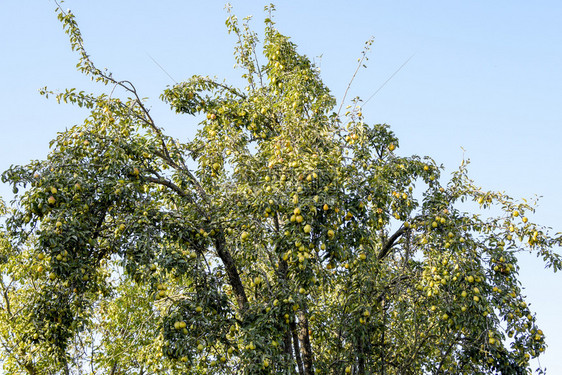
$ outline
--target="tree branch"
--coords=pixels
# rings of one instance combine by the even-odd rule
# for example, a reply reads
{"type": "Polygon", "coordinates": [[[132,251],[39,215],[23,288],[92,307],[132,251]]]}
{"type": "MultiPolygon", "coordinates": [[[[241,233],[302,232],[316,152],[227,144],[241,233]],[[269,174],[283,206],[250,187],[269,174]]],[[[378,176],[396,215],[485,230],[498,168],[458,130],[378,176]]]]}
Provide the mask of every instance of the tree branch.
{"type": "Polygon", "coordinates": [[[298,310],[297,315],[298,313],[299,324],[298,337],[301,344],[301,351],[303,359],[304,369],[304,375],[313,375],[313,357],[312,348],[310,340],[308,321],[306,313],[307,308],[305,302],[303,302],[303,308],[298,310]]]}
{"type": "Polygon", "coordinates": [[[143,176],[143,178],[149,182],[150,182],[165,186],[169,188],[175,192],[182,197],[189,197],[189,195],[182,189],[178,186],[172,182],[163,178],[159,177],[143,176]]]}
{"type": "Polygon", "coordinates": [[[298,369],[300,375],[305,375],[303,364],[302,360],[300,355],[299,340],[297,333],[297,329],[295,321],[294,320],[290,322],[290,328],[292,335],[293,347],[298,369]]]}
{"type": "Polygon", "coordinates": [[[237,299],[239,310],[246,311],[248,307],[248,301],[243,284],[242,284],[238,270],[230,252],[226,248],[226,240],[223,232],[221,229],[215,239],[215,246],[217,253],[224,265],[229,279],[229,282],[232,287],[237,299]]]}
{"type": "Polygon", "coordinates": [[[339,117],[340,113],[345,101],[345,99],[350,88],[358,72],[363,65],[363,61],[367,58],[366,55],[369,50],[371,45],[373,42],[374,38],[372,36],[366,43],[366,47],[362,53],[362,57],[359,59],[357,67],[345,91],[339,108],[337,113],[337,117],[339,117]]]}
{"type": "Polygon", "coordinates": [[[378,255],[378,259],[379,261],[385,258],[389,253],[392,247],[395,243],[407,230],[404,226],[402,226],[391,236],[383,246],[379,254],[378,255]]]}

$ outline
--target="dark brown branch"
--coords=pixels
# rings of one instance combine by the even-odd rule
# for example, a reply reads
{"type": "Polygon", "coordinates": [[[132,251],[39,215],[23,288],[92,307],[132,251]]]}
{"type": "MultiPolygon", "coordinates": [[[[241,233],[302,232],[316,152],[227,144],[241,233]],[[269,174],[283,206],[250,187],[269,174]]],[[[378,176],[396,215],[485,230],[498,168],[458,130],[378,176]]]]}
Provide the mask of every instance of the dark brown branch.
{"type": "Polygon", "coordinates": [[[248,301],[243,284],[242,284],[238,270],[230,252],[226,248],[226,242],[223,231],[219,231],[218,235],[216,236],[215,243],[218,257],[219,256],[223,263],[229,279],[229,282],[237,299],[239,310],[246,311],[248,307],[248,301]]]}
{"type": "Polygon", "coordinates": [[[377,303],[381,303],[384,299],[390,288],[390,287],[395,286],[401,282],[409,279],[412,277],[409,275],[400,275],[391,280],[381,293],[379,295],[376,300],[377,303]]]}
{"type": "Polygon", "coordinates": [[[9,317],[11,318],[12,316],[9,297],[8,292],[8,287],[6,287],[1,277],[0,280],[0,285],[2,286],[4,299],[6,304],[6,311],[9,317]]]}
{"type": "MultiPolygon", "coordinates": [[[[293,352],[291,348],[291,344],[292,338],[290,326],[285,333],[284,338],[284,353],[287,359],[294,359],[293,352]]],[[[286,283],[288,276],[288,265],[286,261],[279,257],[279,266],[277,269],[277,274],[283,285],[286,283]]],[[[274,222],[275,230],[278,234],[280,232],[280,228],[279,217],[276,211],[274,218],[274,222]]],[[[277,255],[280,251],[276,251],[277,255]]]]}
{"type": "Polygon", "coordinates": [[[397,230],[386,242],[383,246],[378,256],[378,260],[382,260],[383,259],[389,254],[391,249],[397,240],[405,233],[407,229],[403,226],[397,230]]]}
{"type": "MultiPolygon", "coordinates": [[[[96,239],[100,236],[103,224],[105,220],[107,213],[108,210],[111,205],[106,203],[103,207],[95,227],[94,232],[92,236],[92,239],[96,239]]],[[[101,261],[103,257],[107,254],[107,251],[100,251],[97,255],[97,262],[101,261]]]]}
{"type": "Polygon", "coordinates": [[[386,323],[386,310],[384,302],[384,298],[381,302],[382,306],[382,325],[383,329],[382,329],[380,345],[381,349],[381,375],[385,375],[385,360],[386,362],[385,353],[385,346],[384,341],[385,343],[386,323]]]}
{"type": "Polygon", "coordinates": [[[105,220],[106,215],[109,208],[110,204],[105,204],[100,215],[96,224],[95,229],[93,234],[93,238],[96,239],[100,234],[103,223],[105,220]]]}
{"type": "MultiPolygon", "coordinates": [[[[236,297],[239,309],[244,311],[247,310],[248,304],[248,299],[237,268],[235,262],[230,253],[226,248],[226,240],[224,236],[224,232],[221,229],[215,240],[215,246],[217,254],[222,261],[225,267],[231,287],[232,287],[236,297]]],[[[144,178],[148,181],[165,186],[176,192],[182,197],[190,197],[188,193],[172,182],[160,177],[145,176],[144,178]]],[[[198,205],[197,208],[204,217],[209,218],[198,205]]],[[[202,194],[206,196],[201,186],[197,186],[201,189],[202,194]]]]}
{"type": "Polygon", "coordinates": [[[26,370],[30,375],[34,375],[37,374],[37,370],[36,369],[31,363],[27,362],[24,365],[24,366],[26,370]]]}
{"type": "MultiPolygon", "coordinates": [[[[291,339],[292,341],[291,329],[292,328],[288,327],[284,337],[284,352],[288,358],[294,358],[292,349],[291,348],[291,339]]],[[[278,274],[283,283],[286,281],[287,277],[288,269],[288,265],[286,261],[281,258],[279,262],[278,274]]]]}
{"type": "Polygon", "coordinates": [[[310,339],[308,321],[306,312],[307,308],[305,303],[303,301],[304,307],[297,312],[299,321],[298,326],[299,324],[298,336],[301,346],[301,351],[303,360],[304,368],[304,375],[313,375],[313,354],[310,339]]]}
{"type": "MultiPolygon", "coordinates": [[[[401,368],[408,368],[409,365],[415,361],[418,355],[418,354],[422,349],[426,343],[427,341],[431,340],[435,337],[434,336],[429,334],[425,335],[423,339],[418,343],[419,333],[419,332],[416,326],[416,329],[414,337],[415,339],[414,344],[415,348],[410,356],[409,360],[402,361],[401,366],[401,368]]],[[[431,330],[434,326],[434,324],[432,324],[427,330],[427,332],[431,331],[431,330]]]]}
{"type": "Polygon", "coordinates": [[[178,171],[180,171],[186,174],[200,196],[204,201],[209,202],[208,197],[205,191],[191,171],[187,167],[183,161],[184,160],[180,160],[182,165],[181,166],[176,163],[170,158],[168,154],[163,154],[155,150],[154,153],[165,161],[167,165],[178,171]]]}
{"type": "Polygon", "coordinates": [[[295,321],[294,320],[290,322],[290,329],[292,334],[293,348],[294,353],[297,364],[298,370],[300,375],[304,375],[305,374],[302,360],[300,355],[299,340],[297,333],[297,329],[295,321]]]}
{"type": "Polygon", "coordinates": [[[15,361],[22,367],[26,370],[29,375],[34,375],[39,374],[38,370],[37,369],[30,360],[25,360],[26,353],[25,350],[21,350],[21,356],[24,357],[24,361],[22,364],[22,360],[16,355],[14,355],[14,351],[10,348],[6,342],[2,342],[2,346],[3,346],[5,351],[14,356],[15,361]]]}
{"type": "Polygon", "coordinates": [[[358,375],[365,375],[365,365],[364,344],[364,337],[359,337],[358,348],[358,375]]]}
{"type": "Polygon", "coordinates": [[[162,159],[166,164],[167,165],[176,170],[182,170],[182,168],[170,158],[169,158],[163,153],[156,150],[154,150],[153,153],[162,159]]]}
{"type": "Polygon", "coordinates": [[[163,178],[159,177],[157,178],[149,176],[143,176],[144,179],[150,182],[158,184],[165,186],[169,188],[177,193],[182,197],[188,197],[188,194],[182,189],[178,186],[172,182],[163,178]]]}
{"type": "MultiPolygon", "coordinates": [[[[200,215],[210,220],[209,214],[205,212],[201,206],[196,204],[191,195],[180,187],[172,182],[166,179],[161,177],[156,171],[152,170],[151,171],[156,177],[147,176],[143,176],[144,179],[150,182],[162,185],[167,187],[174,191],[183,198],[189,198],[191,203],[195,204],[200,215]]],[[[186,172],[194,184],[197,191],[200,195],[203,200],[208,201],[206,194],[204,190],[198,183],[193,175],[185,168],[184,172],[186,172]]]]}
{"type": "Polygon", "coordinates": [[[118,368],[118,362],[115,362],[111,369],[110,375],[115,375],[118,368]]]}
{"type": "Polygon", "coordinates": [[[446,351],[442,356],[442,358],[439,364],[438,368],[436,372],[436,375],[440,374],[442,370],[442,366],[443,366],[448,355],[449,355],[453,348],[453,346],[457,344],[457,340],[460,334],[461,333],[457,333],[454,340],[452,340],[446,351]]]}
{"type": "MultiPolygon", "coordinates": [[[[237,268],[234,260],[226,247],[226,241],[223,230],[220,230],[215,241],[215,247],[218,255],[225,267],[231,287],[232,287],[236,297],[239,309],[243,311],[247,310],[248,306],[248,299],[237,268]]],[[[188,193],[172,182],[159,176],[157,177],[146,176],[144,177],[147,181],[159,184],[167,187],[178,193],[182,197],[187,197],[191,198],[188,193]]],[[[207,202],[209,201],[206,193],[203,188],[187,168],[180,168],[189,176],[197,191],[202,199],[207,202]]],[[[201,207],[197,205],[199,212],[206,218],[210,220],[208,213],[205,213],[201,207]]],[[[168,159],[169,155],[161,155],[165,160],[169,160],[172,164],[174,160],[168,159]]],[[[180,167],[176,165],[179,170],[180,167]]]]}
{"type": "Polygon", "coordinates": [[[291,339],[292,341],[290,329],[287,329],[284,336],[284,353],[287,359],[294,359],[293,354],[291,347],[291,339]]]}

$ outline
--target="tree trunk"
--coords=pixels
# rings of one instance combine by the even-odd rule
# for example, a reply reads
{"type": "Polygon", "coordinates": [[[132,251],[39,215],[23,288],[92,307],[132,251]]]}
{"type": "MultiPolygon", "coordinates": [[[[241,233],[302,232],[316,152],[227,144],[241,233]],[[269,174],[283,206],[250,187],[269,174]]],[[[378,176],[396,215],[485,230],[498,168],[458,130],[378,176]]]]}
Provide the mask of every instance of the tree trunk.
{"type": "Polygon", "coordinates": [[[300,375],[304,375],[305,374],[303,365],[302,360],[300,354],[299,344],[299,340],[297,332],[297,327],[296,323],[293,321],[291,322],[290,323],[290,329],[291,327],[293,345],[295,358],[297,363],[298,370],[300,375]]]}
{"type": "Polygon", "coordinates": [[[360,337],[359,339],[358,352],[358,370],[357,374],[360,375],[365,375],[365,365],[364,344],[364,339],[360,337]]]}
{"type": "Polygon", "coordinates": [[[226,248],[226,241],[223,232],[220,230],[215,240],[215,245],[217,253],[224,265],[229,279],[229,282],[237,299],[239,309],[243,311],[247,310],[248,306],[248,300],[235,263],[230,252],[226,248]]]}
{"type": "Polygon", "coordinates": [[[298,310],[298,315],[299,325],[298,336],[300,343],[304,367],[304,375],[313,375],[313,355],[310,340],[306,304],[302,309],[298,310]]]}

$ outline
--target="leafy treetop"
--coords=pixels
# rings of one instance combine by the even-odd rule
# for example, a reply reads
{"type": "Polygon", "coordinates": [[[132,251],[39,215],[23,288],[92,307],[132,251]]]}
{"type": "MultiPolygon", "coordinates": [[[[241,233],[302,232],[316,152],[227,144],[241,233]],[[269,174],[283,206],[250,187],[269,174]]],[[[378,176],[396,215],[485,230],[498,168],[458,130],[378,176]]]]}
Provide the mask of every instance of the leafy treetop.
{"type": "Polygon", "coordinates": [[[12,184],[17,197],[7,215],[0,243],[3,301],[0,305],[0,338],[5,370],[12,374],[67,373],[311,374],[374,373],[397,374],[522,374],[529,371],[529,360],[545,350],[544,336],[524,298],[518,278],[517,252],[533,251],[555,271],[561,268],[560,256],[551,250],[562,240],[526,218],[535,208],[501,193],[483,191],[468,178],[465,161],[446,184],[441,184],[440,167],[429,157],[398,155],[398,140],[387,124],[368,125],[356,98],[345,114],[335,113],[336,101],[320,78],[319,70],[274,26],[269,5],[262,45],[266,63],[258,64],[259,36],[230,13],[225,25],[237,37],[235,56],[248,85],[241,89],[208,77],[196,76],[166,89],[161,97],[177,114],[204,115],[193,141],[176,140],[159,127],[133,85],[97,68],[89,58],[73,14],[58,8],[58,16],[79,58],[78,69],[94,80],[125,92],[123,99],[105,94],[96,96],[71,89],[57,94],[45,89],[41,93],[91,110],[84,122],[56,135],[47,159],[7,169],[2,180],[12,184]],[[464,212],[468,202],[476,209],[494,208],[497,216],[464,212]]]}

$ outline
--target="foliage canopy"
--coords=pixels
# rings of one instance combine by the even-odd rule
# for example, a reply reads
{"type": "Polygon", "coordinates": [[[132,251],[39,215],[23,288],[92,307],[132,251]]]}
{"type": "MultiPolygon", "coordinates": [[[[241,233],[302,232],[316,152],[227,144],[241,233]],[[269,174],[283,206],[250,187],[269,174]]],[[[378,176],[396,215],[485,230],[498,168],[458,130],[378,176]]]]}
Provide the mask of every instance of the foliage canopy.
{"type": "Polygon", "coordinates": [[[561,267],[560,257],[551,250],[562,241],[526,218],[534,206],[500,193],[481,190],[469,179],[464,162],[446,183],[441,182],[439,166],[430,158],[397,154],[398,140],[387,124],[367,125],[357,98],[343,115],[315,67],[274,25],[269,5],[262,44],[256,33],[230,13],[225,25],[237,38],[235,57],[248,86],[241,89],[208,77],[196,76],[165,90],[161,97],[177,114],[204,115],[194,140],[173,139],[155,122],[133,85],[97,68],[88,56],[73,14],[58,9],[58,15],[80,60],[77,69],[108,87],[122,89],[123,99],[107,94],[96,96],[71,89],[61,93],[41,93],[90,109],[85,122],[57,135],[47,159],[7,169],[2,180],[13,184],[16,197],[11,208],[0,207],[6,218],[0,240],[2,302],[0,306],[0,350],[5,370],[12,374],[104,373],[119,374],[344,374],[443,374],[524,374],[529,370],[529,360],[545,350],[544,336],[525,301],[517,275],[517,252],[533,251],[556,271],[561,267]],[[468,213],[462,207],[478,210],[493,207],[497,216],[468,213]],[[266,62],[263,66],[256,59],[261,45],[266,62]]]}

